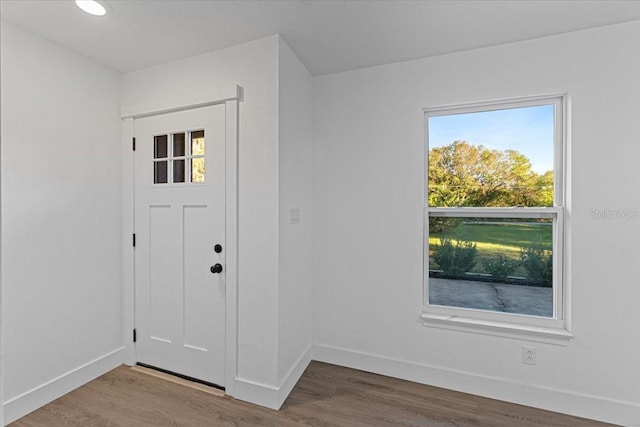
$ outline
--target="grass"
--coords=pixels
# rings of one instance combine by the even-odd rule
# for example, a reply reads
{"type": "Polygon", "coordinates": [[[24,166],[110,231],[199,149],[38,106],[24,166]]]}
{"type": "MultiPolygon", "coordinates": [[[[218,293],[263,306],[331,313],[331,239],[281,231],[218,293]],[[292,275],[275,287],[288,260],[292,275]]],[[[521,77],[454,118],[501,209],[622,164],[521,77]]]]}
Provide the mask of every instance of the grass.
{"type": "MultiPolygon", "coordinates": [[[[452,238],[454,246],[458,240],[475,242],[477,249],[477,266],[471,271],[479,273],[485,273],[484,262],[500,254],[519,261],[521,250],[532,246],[551,251],[552,247],[552,229],[551,222],[500,222],[487,219],[481,221],[471,220],[463,222],[444,234],[440,233],[432,233],[429,237],[429,254],[433,256],[433,249],[440,244],[440,239],[446,237],[452,238]]],[[[437,268],[434,262],[430,261],[430,268],[437,268]]],[[[525,273],[518,269],[514,274],[521,274],[525,273]]]]}

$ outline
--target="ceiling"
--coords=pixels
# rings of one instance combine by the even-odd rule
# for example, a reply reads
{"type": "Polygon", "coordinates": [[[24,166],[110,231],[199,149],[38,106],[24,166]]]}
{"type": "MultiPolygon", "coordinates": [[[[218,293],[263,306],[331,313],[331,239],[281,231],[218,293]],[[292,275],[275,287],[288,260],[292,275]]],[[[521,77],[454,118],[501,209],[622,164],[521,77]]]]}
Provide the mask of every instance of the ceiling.
{"type": "Polygon", "coordinates": [[[640,19],[640,0],[447,0],[406,1],[402,0],[359,1],[339,0],[243,0],[221,1],[193,0],[101,0],[109,12],[103,17],[94,17],[79,10],[72,0],[0,0],[2,18],[120,71],[134,70],[231,46],[278,33],[282,36],[313,75],[319,75],[523,40],[594,27],[640,19]]]}

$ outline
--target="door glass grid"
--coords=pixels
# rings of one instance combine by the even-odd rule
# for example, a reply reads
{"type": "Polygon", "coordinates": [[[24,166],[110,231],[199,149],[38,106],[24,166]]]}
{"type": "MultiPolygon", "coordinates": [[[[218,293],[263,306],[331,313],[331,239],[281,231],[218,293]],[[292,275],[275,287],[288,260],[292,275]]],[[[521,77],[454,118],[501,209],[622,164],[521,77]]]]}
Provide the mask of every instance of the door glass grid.
{"type": "Polygon", "coordinates": [[[153,157],[153,184],[182,183],[205,183],[205,135],[204,130],[195,130],[154,136],[153,157]]]}

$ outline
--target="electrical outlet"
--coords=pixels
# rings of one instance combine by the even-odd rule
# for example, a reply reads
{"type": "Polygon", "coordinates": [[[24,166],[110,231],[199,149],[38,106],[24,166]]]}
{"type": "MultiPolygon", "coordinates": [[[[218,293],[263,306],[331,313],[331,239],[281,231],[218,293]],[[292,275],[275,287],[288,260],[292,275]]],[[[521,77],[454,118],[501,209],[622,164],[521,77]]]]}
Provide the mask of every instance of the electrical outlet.
{"type": "Polygon", "coordinates": [[[522,351],[523,363],[526,364],[532,365],[536,365],[537,361],[536,352],[536,348],[534,347],[523,346],[522,351]]]}

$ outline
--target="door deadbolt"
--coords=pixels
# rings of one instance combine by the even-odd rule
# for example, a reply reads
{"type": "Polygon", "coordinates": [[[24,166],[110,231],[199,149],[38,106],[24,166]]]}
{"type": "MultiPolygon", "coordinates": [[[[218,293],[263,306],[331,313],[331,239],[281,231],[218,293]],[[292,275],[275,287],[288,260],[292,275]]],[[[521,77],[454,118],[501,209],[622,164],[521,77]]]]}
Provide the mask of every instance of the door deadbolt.
{"type": "Polygon", "coordinates": [[[223,271],[223,268],[221,264],[218,263],[210,267],[210,269],[211,273],[215,274],[220,273],[223,271]]]}
{"type": "Polygon", "coordinates": [[[214,251],[217,253],[221,253],[222,251],[222,245],[218,244],[217,243],[214,247],[214,251]]]}

